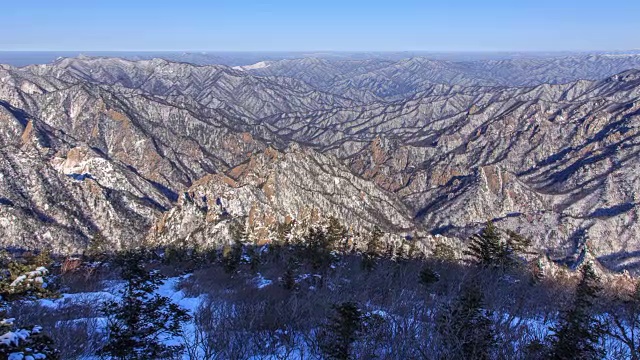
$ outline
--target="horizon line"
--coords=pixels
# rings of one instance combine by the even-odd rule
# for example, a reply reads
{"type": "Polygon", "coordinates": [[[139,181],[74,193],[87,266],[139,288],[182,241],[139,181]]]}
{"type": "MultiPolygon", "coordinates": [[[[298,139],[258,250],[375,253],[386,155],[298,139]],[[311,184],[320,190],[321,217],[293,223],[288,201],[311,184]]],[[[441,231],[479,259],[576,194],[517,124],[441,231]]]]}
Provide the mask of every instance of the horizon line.
{"type": "Polygon", "coordinates": [[[110,49],[94,50],[60,50],[38,49],[29,49],[25,50],[19,49],[0,49],[0,52],[81,52],[160,52],[189,53],[199,53],[203,54],[210,53],[409,53],[413,52],[434,53],[568,53],[611,52],[640,51],[640,48],[630,48],[628,49],[619,49],[611,50],[593,49],[579,50],[581,49],[553,50],[410,50],[316,50],[187,50],[175,49],[171,50],[167,49],[149,50],[114,50],[110,49]]]}

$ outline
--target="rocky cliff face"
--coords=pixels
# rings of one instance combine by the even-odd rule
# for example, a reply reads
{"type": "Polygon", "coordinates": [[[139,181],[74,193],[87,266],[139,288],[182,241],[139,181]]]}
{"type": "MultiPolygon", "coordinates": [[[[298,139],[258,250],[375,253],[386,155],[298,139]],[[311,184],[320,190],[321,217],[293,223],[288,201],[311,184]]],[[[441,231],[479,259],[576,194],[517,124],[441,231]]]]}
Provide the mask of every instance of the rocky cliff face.
{"type": "Polygon", "coordinates": [[[320,154],[312,150],[293,145],[283,152],[269,148],[264,152],[250,157],[248,161],[232,169],[225,174],[214,174],[203,177],[187,190],[173,209],[166,213],[152,230],[148,239],[152,243],[190,242],[205,243],[209,241],[226,242],[230,240],[227,236],[232,219],[246,219],[247,229],[256,242],[266,242],[272,237],[277,225],[295,222],[303,224],[303,228],[320,223],[331,217],[339,219],[350,228],[351,233],[367,233],[377,226],[389,233],[408,236],[419,230],[412,220],[410,211],[396,196],[377,187],[374,183],[364,180],[353,174],[334,157],[320,154]]]}
{"type": "MultiPolygon", "coordinates": [[[[234,69],[222,66],[197,66],[160,60],[135,61],[84,58],[62,60],[50,65],[0,68],[0,237],[7,246],[40,248],[44,243],[62,251],[78,251],[98,234],[121,246],[137,242],[224,241],[231,218],[244,218],[257,241],[265,240],[272,224],[295,220],[299,222],[335,216],[362,233],[376,225],[399,236],[428,233],[464,238],[488,218],[531,237],[538,248],[557,258],[574,255],[587,243],[592,252],[612,268],[633,266],[632,254],[640,248],[637,201],[639,187],[637,141],[640,112],[640,71],[631,70],[598,80],[510,88],[495,73],[516,65],[483,63],[465,64],[466,74],[496,82],[476,81],[470,86],[453,72],[454,66],[417,59],[401,62],[368,60],[361,69],[351,63],[312,60],[266,63],[260,67],[234,69]],[[372,74],[382,72],[394,82],[401,75],[416,83],[401,91],[391,91],[372,74]],[[342,91],[336,84],[363,76],[371,82],[342,91]],[[415,75],[428,73],[439,76],[428,81],[415,75]],[[279,77],[286,69],[298,79],[279,77]]],[[[568,78],[585,73],[597,75],[592,64],[609,60],[587,58],[577,61],[578,70],[570,74],[555,69],[568,78]]],[[[553,78],[555,83],[565,78],[541,70],[529,79],[532,83],[553,78]]],[[[632,58],[607,62],[609,71],[634,63],[632,58]]]]}

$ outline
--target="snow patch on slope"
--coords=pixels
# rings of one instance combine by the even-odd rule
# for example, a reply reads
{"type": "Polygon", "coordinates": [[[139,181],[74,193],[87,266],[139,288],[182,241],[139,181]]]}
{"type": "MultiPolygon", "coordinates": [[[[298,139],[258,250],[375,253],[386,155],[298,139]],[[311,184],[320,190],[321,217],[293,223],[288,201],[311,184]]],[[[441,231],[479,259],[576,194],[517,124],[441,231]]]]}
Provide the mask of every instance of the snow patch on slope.
{"type": "Polygon", "coordinates": [[[271,65],[271,62],[261,61],[260,62],[250,65],[240,66],[236,66],[232,68],[234,69],[244,71],[259,69],[265,68],[271,65]]]}

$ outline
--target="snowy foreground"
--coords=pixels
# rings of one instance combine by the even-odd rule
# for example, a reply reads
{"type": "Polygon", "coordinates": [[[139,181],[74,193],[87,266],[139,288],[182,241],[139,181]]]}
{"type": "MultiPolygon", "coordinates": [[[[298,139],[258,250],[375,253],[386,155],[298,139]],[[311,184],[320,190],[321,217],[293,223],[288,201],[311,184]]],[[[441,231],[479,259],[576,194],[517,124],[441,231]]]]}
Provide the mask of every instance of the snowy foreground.
{"type": "MultiPolygon", "coordinates": [[[[459,278],[443,271],[440,281],[430,287],[412,285],[393,276],[394,267],[386,268],[382,265],[358,278],[355,267],[345,266],[346,262],[332,268],[333,273],[324,284],[320,275],[309,271],[300,271],[290,276],[294,290],[287,290],[287,274],[265,265],[259,271],[227,273],[218,267],[195,270],[189,274],[164,278],[154,290],[155,295],[166,298],[189,314],[191,319],[183,324],[181,334],[159,338],[160,342],[168,346],[182,345],[181,359],[323,359],[325,349],[320,349],[321,335],[337,312],[336,304],[347,304],[354,296],[364,324],[361,337],[353,343],[352,353],[367,359],[370,355],[380,359],[422,358],[430,354],[449,329],[455,329],[456,322],[441,322],[462,307],[455,307],[464,296],[450,296],[438,286],[460,285],[459,278]],[[389,283],[380,282],[384,275],[388,276],[389,283]]],[[[107,338],[114,339],[113,332],[109,333],[110,323],[102,314],[103,303],[119,303],[127,282],[107,275],[109,280],[65,283],[64,289],[76,289],[61,293],[59,298],[17,301],[12,304],[9,313],[20,324],[35,324],[43,326],[26,331],[55,334],[55,344],[64,351],[64,359],[104,359],[96,355],[105,345],[107,338]]],[[[500,345],[495,352],[496,358],[527,358],[532,342],[546,339],[559,319],[558,306],[530,310],[524,306],[509,308],[510,300],[504,294],[516,297],[513,287],[521,282],[501,278],[497,284],[507,287],[494,298],[490,297],[495,291],[486,291],[487,301],[477,305],[478,320],[484,315],[491,326],[500,345]]],[[[611,336],[604,336],[599,341],[610,359],[626,359],[625,345],[611,336]]],[[[541,306],[547,303],[539,293],[532,304],[541,306]]],[[[415,271],[408,271],[405,276],[415,282],[415,271]]],[[[464,325],[470,328],[480,323],[473,319],[464,325]]],[[[11,360],[33,360],[26,356],[11,360]]],[[[608,318],[603,314],[599,319],[605,323],[608,318]]]]}
{"type": "MultiPolygon", "coordinates": [[[[105,288],[101,291],[73,293],[63,293],[59,299],[43,299],[37,300],[38,304],[54,311],[58,311],[70,304],[91,304],[97,308],[106,301],[114,300],[118,300],[120,292],[124,284],[124,281],[115,281],[111,280],[104,283],[105,288]]],[[[170,298],[172,302],[187,310],[192,317],[194,316],[205,299],[206,295],[201,295],[198,297],[188,297],[183,291],[178,290],[180,282],[191,276],[191,273],[183,276],[167,278],[158,289],[154,292],[161,296],[170,298]]],[[[189,322],[184,327],[184,337],[176,338],[166,338],[163,342],[168,345],[184,344],[196,336],[196,330],[193,322],[189,322]]],[[[77,323],[88,322],[94,322],[98,324],[98,328],[104,335],[107,325],[107,319],[103,317],[96,317],[92,318],[79,318],[72,320],[77,323]]],[[[262,289],[273,284],[271,280],[266,279],[259,274],[253,281],[254,286],[258,289],[262,289]]],[[[200,358],[199,355],[192,353],[198,349],[187,351],[183,354],[183,359],[193,359],[200,358]]],[[[283,358],[281,354],[271,356],[267,355],[254,356],[252,359],[279,359],[283,358]]],[[[294,353],[287,353],[285,359],[302,359],[303,357],[294,353]]],[[[102,359],[97,356],[86,356],[82,359],[92,360],[102,359]]]]}
{"type": "MultiPolygon", "coordinates": [[[[104,282],[104,290],[92,292],[64,293],[57,299],[43,299],[37,300],[38,304],[54,311],[62,311],[68,304],[91,304],[96,307],[107,301],[118,300],[120,292],[125,282],[110,280],[104,282]]],[[[206,295],[201,295],[197,297],[189,297],[183,291],[178,290],[180,282],[189,278],[191,274],[168,278],[158,288],[155,293],[161,296],[170,298],[172,302],[188,311],[193,317],[205,300],[206,295]]],[[[542,319],[532,319],[526,320],[504,316],[499,321],[511,322],[513,326],[525,325],[544,337],[550,324],[542,319]]],[[[184,344],[197,335],[194,322],[189,322],[184,327],[184,336],[179,338],[166,338],[163,342],[168,345],[184,344]]],[[[269,355],[255,355],[249,359],[304,359],[305,350],[269,355]]],[[[98,324],[98,330],[104,334],[107,326],[107,320],[103,317],[95,317],[91,318],[77,318],[71,321],[78,323],[87,322],[94,322],[98,324]]],[[[256,289],[263,289],[273,285],[273,281],[265,278],[260,274],[252,281],[256,289]]],[[[388,318],[393,317],[384,310],[373,310],[367,314],[388,318]]],[[[199,359],[201,355],[194,354],[192,348],[191,353],[186,350],[182,357],[186,359],[199,359]]],[[[86,356],[82,359],[92,360],[102,359],[97,356],[86,356]]],[[[501,316],[496,316],[497,321],[501,316]]],[[[195,349],[196,353],[201,350],[195,349]]]]}
{"type": "MultiPolygon", "coordinates": [[[[38,300],[38,303],[53,310],[62,309],[67,305],[73,303],[90,303],[97,307],[104,302],[111,300],[118,300],[119,295],[125,281],[106,281],[104,291],[72,293],[74,294],[64,293],[57,299],[44,299],[38,300]]],[[[183,291],[177,290],[179,282],[191,275],[169,278],[165,280],[155,293],[161,296],[168,297],[176,304],[188,311],[190,315],[195,314],[203,300],[204,296],[196,297],[189,297],[185,295],[183,291]]],[[[103,332],[106,330],[107,322],[106,318],[100,317],[95,318],[78,318],[73,321],[80,322],[96,321],[103,332]]],[[[188,323],[184,330],[186,337],[193,333],[193,323],[188,323]]],[[[185,339],[178,339],[168,338],[163,341],[168,344],[172,344],[181,343],[185,339]]],[[[94,357],[87,357],[84,359],[100,359],[96,356],[94,357]]],[[[183,359],[190,359],[189,354],[185,354],[183,359]]]]}

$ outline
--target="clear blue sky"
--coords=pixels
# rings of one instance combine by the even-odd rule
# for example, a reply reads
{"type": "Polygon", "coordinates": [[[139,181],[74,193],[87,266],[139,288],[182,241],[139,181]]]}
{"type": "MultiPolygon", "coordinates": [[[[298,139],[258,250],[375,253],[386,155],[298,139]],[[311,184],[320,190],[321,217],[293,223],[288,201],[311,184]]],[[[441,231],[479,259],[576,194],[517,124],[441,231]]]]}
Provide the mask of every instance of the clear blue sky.
{"type": "Polygon", "coordinates": [[[640,0],[536,0],[455,0],[451,1],[375,0],[284,0],[276,1],[178,0],[174,1],[118,0],[5,0],[0,7],[0,50],[207,50],[230,51],[308,51],[319,50],[350,51],[372,50],[389,51],[412,50],[443,51],[619,50],[640,48],[640,0]]]}

